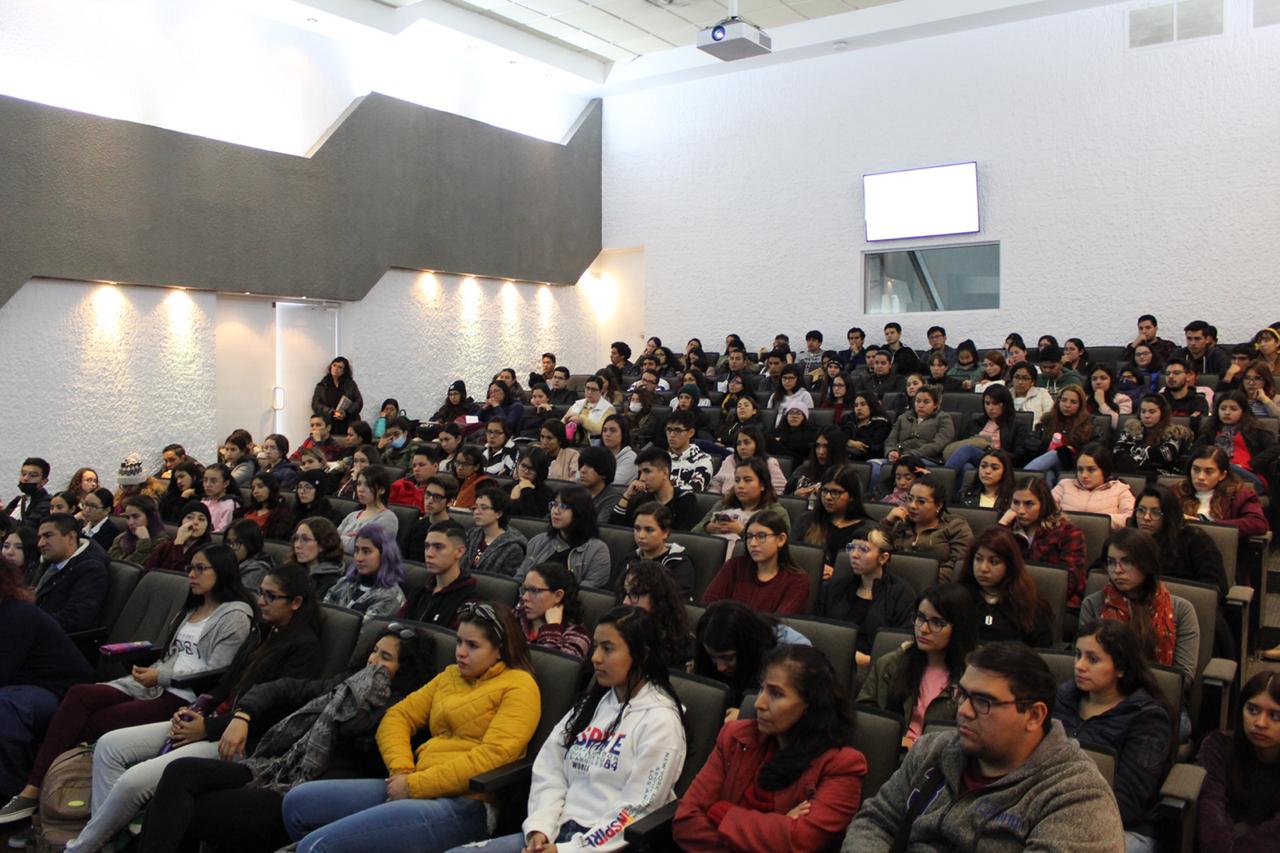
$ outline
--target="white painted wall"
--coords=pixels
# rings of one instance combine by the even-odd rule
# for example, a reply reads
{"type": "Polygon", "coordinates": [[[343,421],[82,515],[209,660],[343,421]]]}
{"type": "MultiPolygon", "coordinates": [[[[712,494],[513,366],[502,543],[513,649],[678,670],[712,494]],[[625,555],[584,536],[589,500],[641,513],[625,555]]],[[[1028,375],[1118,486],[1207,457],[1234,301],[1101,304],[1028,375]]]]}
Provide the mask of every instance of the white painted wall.
{"type": "Polygon", "coordinates": [[[181,442],[205,462],[210,458],[215,439],[214,295],[209,293],[44,280],[28,281],[0,311],[0,361],[5,367],[8,414],[0,423],[0,498],[6,501],[16,494],[17,473],[23,457],[42,456],[52,464],[50,489],[64,489],[75,469],[85,464],[96,469],[103,484],[114,489],[117,469],[128,452],[139,451],[149,471],[159,467],[164,444],[181,442]]]}
{"type": "MultiPolygon", "coordinates": [[[[845,53],[607,98],[604,115],[604,245],[644,247],[648,332],[683,341],[694,333],[721,343],[726,332],[741,332],[752,346],[764,345],[779,330],[795,337],[816,326],[839,344],[853,323],[877,332],[888,319],[902,320],[909,343],[924,347],[924,328],[937,321],[947,326],[951,340],[999,341],[1008,332],[1079,334],[1095,345],[1129,340],[1137,314],[1153,309],[1166,336],[1180,337],[1182,324],[1201,316],[1217,324],[1223,341],[1241,340],[1280,315],[1273,273],[1280,264],[1280,113],[1274,100],[1280,88],[1280,27],[1251,29],[1248,0],[1229,0],[1228,33],[1220,37],[1137,51],[1126,48],[1125,4],[845,53]],[[980,162],[983,233],[967,239],[1002,242],[1003,285],[1000,311],[865,316],[861,304],[862,203],[861,174],[968,160],[980,162]]],[[[890,246],[959,242],[945,239],[886,244],[890,246]]]]}
{"type": "Polygon", "coordinates": [[[219,294],[216,298],[215,362],[216,374],[215,440],[220,441],[237,427],[247,429],[257,440],[275,430],[274,421],[272,387],[276,381],[276,311],[272,300],[219,294]]]}

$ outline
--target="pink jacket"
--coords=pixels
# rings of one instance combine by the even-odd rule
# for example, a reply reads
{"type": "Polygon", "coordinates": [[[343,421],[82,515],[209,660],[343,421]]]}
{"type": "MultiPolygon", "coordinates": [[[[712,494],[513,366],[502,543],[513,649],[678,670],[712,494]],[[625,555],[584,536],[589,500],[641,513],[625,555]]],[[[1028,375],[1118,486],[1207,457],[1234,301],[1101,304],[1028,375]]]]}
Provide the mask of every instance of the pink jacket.
{"type": "MultiPolygon", "coordinates": [[[[732,492],[734,485],[734,478],[737,465],[735,455],[731,453],[723,461],[718,471],[714,476],[708,491],[726,496],[732,492]]],[[[780,497],[785,494],[787,481],[776,459],[768,456],[767,463],[771,480],[775,493],[780,497]]]]}
{"type": "Polygon", "coordinates": [[[861,786],[868,768],[863,754],[850,747],[831,749],[816,758],[792,786],[774,792],[774,812],[766,813],[738,806],[746,790],[757,778],[766,753],[766,738],[758,730],[755,720],[740,720],[724,724],[713,752],[681,800],[673,824],[674,839],[684,851],[758,851],[774,853],[824,850],[844,835],[860,804],[861,786]],[[731,805],[717,827],[708,813],[719,801],[731,805]],[[807,815],[794,819],[787,816],[788,811],[807,800],[811,808],[807,815]]]}
{"type": "Polygon", "coordinates": [[[1092,491],[1084,490],[1075,479],[1061,479],[1053,490],[1053,496],[1063,512],[1084,512],[1111,515],[1113,529],[1119,529],[1125,526],[1132,515],[1135,505],[1134,495],[1127,484],[1118,480],[1110,480],[1092,491]]]}

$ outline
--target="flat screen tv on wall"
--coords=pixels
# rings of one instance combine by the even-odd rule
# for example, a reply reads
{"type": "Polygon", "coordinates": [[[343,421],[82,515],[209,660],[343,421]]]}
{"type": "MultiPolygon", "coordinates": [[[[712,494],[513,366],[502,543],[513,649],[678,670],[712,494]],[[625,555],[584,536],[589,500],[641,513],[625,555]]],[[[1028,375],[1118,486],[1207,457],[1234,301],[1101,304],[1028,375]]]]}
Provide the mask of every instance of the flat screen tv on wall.
{"type": "Polygon", "coordinates": [[[963,163],[863,175],[866,233],[868,242],[971,233],[980,231],[976,161],[963,163]]]}

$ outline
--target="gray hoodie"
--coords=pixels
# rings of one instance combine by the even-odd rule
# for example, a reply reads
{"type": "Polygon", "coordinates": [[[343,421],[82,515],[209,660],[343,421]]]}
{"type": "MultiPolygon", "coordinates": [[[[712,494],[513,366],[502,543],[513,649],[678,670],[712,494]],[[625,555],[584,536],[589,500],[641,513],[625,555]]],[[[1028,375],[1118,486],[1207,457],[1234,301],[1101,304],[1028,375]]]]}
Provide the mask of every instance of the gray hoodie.
{"type": "Polygon", "coordinates": [[[958,795],[967,762],[955,731],[923,735],[908,753],[902,765],[868,802],[863,803],[846,836],[841,853],[871,853],[891,850],[896,831],[906,814],[910,796],[921,796],[918,787],[932,788],[923,777],[930,768],[939,767],[946,782],[912,824],[907,850],[911,853],[970,851],[985,853],[1021,853],[1025,851],[1073,853],[1124,853],[1124,830],[1114,796],[1092,760],[1066,735],[1061,722],[1053,720],[1042,742],[1022,765],[985,788],[958,795]]]}
{"type": "Polygon", "coordinates": [[[524,534],[514,528],[508,528],[500,533],[484,550],[477,563],[476,557],[484,538],[484,530],[480,527],[471,527],[466,534],[466,542],[467,548],[463,564],[465,571],[475,571],[512,576],[516,573],[524,559],[528,541],[524,534]]]}
{"type": "MultiPolygon", "coordinates": [[[[211,614],[197,644],[198,656],[205,662],[208,669],[218,669],[230,665],[252,630],[254,618],[253,608],[244,601],[231,601],[222,604],[211,614]]],[[[169,652],[155,666],[159,671],[159,679],[155,687],[144,687],[129,674],[107,683],[136,699],[150,700],[158,698],[169,689],[178,655],[171,645],[169,652]]],[[[184,613],[179,626],[185,621],[189,613],[184,613]]]]}

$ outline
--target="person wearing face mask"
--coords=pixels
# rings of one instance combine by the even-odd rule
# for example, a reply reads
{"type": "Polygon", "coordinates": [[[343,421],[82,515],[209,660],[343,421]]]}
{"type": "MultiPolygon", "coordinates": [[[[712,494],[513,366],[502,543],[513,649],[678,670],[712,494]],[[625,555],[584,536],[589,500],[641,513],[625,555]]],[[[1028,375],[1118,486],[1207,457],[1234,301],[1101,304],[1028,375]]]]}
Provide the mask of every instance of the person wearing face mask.
{"type": "Polygon", "coordinates": [[[5,506],[3,514],[14,521],[33,528],[38,528],[40,523],[50,512],[49,505],[52,498],[45,489],[49,479],[50,467],[48,462],[38,457],[29,457],[21,464],[19,481],[17,485],[19,494],[5,506]]]}
{"type": "Polygon", "coordinates": [[[407,418],[397,417],[388,424],[385,436],[386,444],[380,450],[382,458],[381,464],[403,469],[408,467],[414,452],[422,443],[411,438],[412,424],[407,418]]]}
{"type": "Polygon", "coordinates": [[[83,522],[82,535],[97,542],[105,549],[110,549],[116,538],[122,531],[109,517],[113,506],[113,496],[109,489],[97,488],[82,499],[78,519],[83,522]]]}
{"type": "Polygon", "coordinates": [[[680,802],[671,831],[681,850],[697,853],[731,849],[748,853],[826,850],[842,836],[859,805],[866,758],[848,743],[857,722],[843,690],[836,683],[833,668],[823,653],[810,647],[788,645],[776,649],[766,658],[753,719],[732,721],[723,726],[711,755],[680,802]]]}

